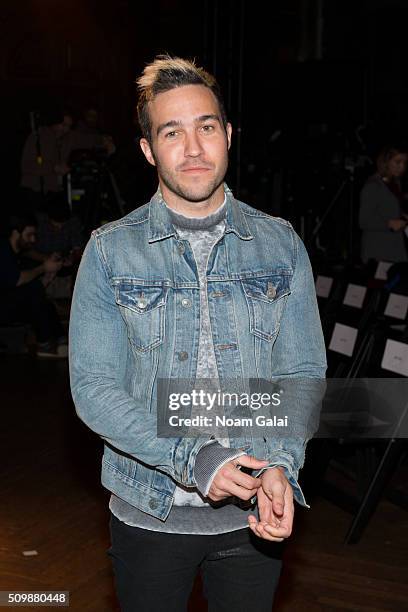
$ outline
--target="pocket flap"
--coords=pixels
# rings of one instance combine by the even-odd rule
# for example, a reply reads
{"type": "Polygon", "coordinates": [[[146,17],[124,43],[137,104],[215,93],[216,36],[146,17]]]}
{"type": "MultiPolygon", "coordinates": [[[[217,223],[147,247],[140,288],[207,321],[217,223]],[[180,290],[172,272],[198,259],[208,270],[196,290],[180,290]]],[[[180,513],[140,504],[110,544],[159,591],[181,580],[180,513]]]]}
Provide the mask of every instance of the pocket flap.
{"type": "Polygon", "coordinates": [[[243,287],[246,295],[251,298],[261,300],[268,302],[273,302],[290,293],[289,276],[287,275],[270,275],[266,277],[246,279],[242,281],[243,287]]]}
{"type": "Polygon", "coordinates": [[[122,283],[116,286],[116,300],[119,305],[130,309],[140,314],[146,313],[165,304],[168,288],[161,286],[152,286],[138,285],[130,283],[122,283]]]}

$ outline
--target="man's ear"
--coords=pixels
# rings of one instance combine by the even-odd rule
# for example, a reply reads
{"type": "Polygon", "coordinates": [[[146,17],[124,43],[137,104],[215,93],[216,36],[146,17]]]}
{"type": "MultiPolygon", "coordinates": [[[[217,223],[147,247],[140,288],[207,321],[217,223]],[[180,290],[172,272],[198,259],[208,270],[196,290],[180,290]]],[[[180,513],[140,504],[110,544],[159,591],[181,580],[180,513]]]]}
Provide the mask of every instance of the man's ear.
{"type": "Polygon", "coordinates": [[[152,153],[151,147],[147,139],[141,137],[140,142],[140,146],[147,160],[151,165],[156,166],[156,165],[153,154],[152,153]]]}
{"type": "Polygon", "coordinates": [[[227,123],[226,128],[227,140],[228,146],[228,150],[230,149],[231,143],[232,131],[232,127],[230,123],[227,123]]]}

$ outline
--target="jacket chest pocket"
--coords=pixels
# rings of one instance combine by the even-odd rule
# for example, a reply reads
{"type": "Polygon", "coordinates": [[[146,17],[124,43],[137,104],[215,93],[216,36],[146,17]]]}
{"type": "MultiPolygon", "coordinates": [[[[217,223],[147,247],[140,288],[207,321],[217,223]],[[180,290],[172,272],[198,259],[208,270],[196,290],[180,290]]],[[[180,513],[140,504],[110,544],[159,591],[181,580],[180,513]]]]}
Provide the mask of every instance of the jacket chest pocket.
{"type": "Polygon", "coordinates": [[[124,282],[117,285],[115,289],[116,295],[116,301],[120,308],[123,317],[127,325],[129,338],[137,350],[141,352],[145,352],[153,349],[163,343],[165,334],[165,312],[168,289],[168,287],[158,286],[147,286],[124,282]]]}
{"type": "Polygon", "coordinates": [[[266,277],[241,280],[249,312],[250,328],[250,332],[266,341],[272,341],[279,330],[280,320],[286,303],[287,297],[290,293],[289,275],[271,275],[266,277]]]}

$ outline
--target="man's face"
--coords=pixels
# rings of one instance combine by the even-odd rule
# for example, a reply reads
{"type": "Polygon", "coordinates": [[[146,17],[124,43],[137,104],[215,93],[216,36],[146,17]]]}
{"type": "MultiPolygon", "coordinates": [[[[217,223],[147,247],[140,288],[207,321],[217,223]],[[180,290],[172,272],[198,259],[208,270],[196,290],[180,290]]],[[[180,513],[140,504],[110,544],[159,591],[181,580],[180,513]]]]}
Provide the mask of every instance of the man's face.
{"type": "Polygon", "coordinates": [[[61,232],[65,224],[65,222],[63,221],[58,221],[51,218],[49,220],[49,224],[52,230],[53,231],[57,233],[61,232]]]}
{"type": "Polygon", "coordinates": [[[33,247],[36,241],[36,228],[33,226],[26,226],[20,234],[18,240],[18,247],[20,251],[27,250],[33,247]]]}
{"type": "Polygon", "coordinates": [[[389,172],[393,178],[399,178],[403,176],[407,169],[408,155],[401,153],[392,157],[388,164],[388,168],[389,172]]]}
{"type": "Polygon", "coordinates": [[[69,115],[65,115],[63,119],[63,122],[55,125],[54,127],[57,137],[59,137],[63,136],[69,132],[72,127],[73,123],[73,118],[69,115]]]}
{"type": "Polygon", "coordinates": [[[178,200],[190,202],[202,202],[208,199],[222,184],[228,165],[228,151],[231,139],[231,125],[227,124],[227,133],[224,129],[218,103],[210,89],[202,85],[187,85],[159,94],[149,105],[149,109],[152,127],[151,132],[151,144],[145,139],[141,139],[141,147],[149,163],[157,167],[161,189],[164,199],[168,196],[177,196],[178,200]]]}
{"type": "Polygon", "coordinates": [[[84,115],[84,119],[86,123],[89,127],[96,128],[98,124],[98,112],[94,109],[90,108],[85,111],[84,115]]]}

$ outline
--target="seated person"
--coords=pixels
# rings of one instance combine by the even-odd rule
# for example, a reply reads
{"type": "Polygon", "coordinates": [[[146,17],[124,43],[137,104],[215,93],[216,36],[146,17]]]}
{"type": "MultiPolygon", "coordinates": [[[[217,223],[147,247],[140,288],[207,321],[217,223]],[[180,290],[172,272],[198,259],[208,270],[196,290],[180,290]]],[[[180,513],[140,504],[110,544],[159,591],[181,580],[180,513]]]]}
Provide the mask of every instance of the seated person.
{"type": "Polygon", "coordinates": [[[75,272],[81,257],[84,245],[84,240],[81,225],[78,217],[72,215],[64,193],[54,195],[49,200],[46,207],[46,212],[37,212],[37,220],[36,241],[35,246],[27,251],[26,256],[35,261],[43,262],[52,255],[59,256],[62,262],[62,267],[57,275],[66,276],[75,272]]]}
{"type": "Polygon", "coordinates": [[[54,304],[45,297],[45,286],[52,281],[56,274],[62,267],[62,260],[53,254],[38,265],[30,269],[24,269],[21,263],[21,259],[25,252],[35,244],[36,236],[36,218],[28,213],[21,213],[10,218],[8,235],[0,240],[0,286],[2,297],[0,301],[0,325],[9,325],[15,323],[28,323],[32,325],[36,334],[37,346],[37,356],[47,358],[59,358],[67,356],[67,345],[66,338],[54,304]]]}
{"type": "Polygon", "coordinates": [[[407,262],[408,258],[404,236],[408,221],[407,215],[404,211],[405,194],[401,190],[401,180],[407,170],[408,160],[408,152],[405,146],[390,145],[383,148],[376,158],[377,172],[368,179],[362,189],[360,200],[359,223],[362,230],[361,251],[361,258],[364,264],[371,259],[377,261],[400,262],[407,262]]]}

